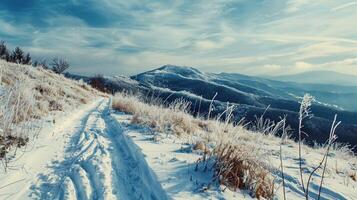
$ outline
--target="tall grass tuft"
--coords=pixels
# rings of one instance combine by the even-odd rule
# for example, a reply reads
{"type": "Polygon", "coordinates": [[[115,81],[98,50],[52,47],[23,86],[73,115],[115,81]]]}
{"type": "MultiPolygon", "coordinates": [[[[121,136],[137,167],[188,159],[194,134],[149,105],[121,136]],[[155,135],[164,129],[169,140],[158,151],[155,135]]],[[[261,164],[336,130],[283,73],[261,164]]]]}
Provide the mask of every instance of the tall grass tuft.
{"type": "MultiPolygon", "coordinates": [[[[31,91],[32,84],[28,80],[25,76],[20,76],[13,86],[4,90],[0,95],[0,159],[2,162],[5,169],[6,170],[8,163],[10,159],[9,154],[11,149],[14,148],[16,149],[20,147],[25,146],[29,139],[29,133],[31,129],[30,125],[28,123],[29,120],[34,117],[34,112],[35,102],[34,97],[31,91]]],[[[16,154],[16,150],[11,153],[16,154]]]]}

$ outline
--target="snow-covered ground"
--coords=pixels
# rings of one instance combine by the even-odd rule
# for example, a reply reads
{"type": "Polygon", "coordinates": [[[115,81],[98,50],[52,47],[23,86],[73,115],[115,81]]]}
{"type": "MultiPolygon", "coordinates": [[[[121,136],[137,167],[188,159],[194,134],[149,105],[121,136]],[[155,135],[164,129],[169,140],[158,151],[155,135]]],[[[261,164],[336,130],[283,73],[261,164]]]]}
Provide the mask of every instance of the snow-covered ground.
{"type": "Polygon", "coordinates": [[[192,146],[185,142],[184,140],[172,135],[167,135],[163,133],[155,133],[150,128],[134,125],[130,123],[132,116],[121,113],[114,113],[113,115],[123,128],[126,135],[131,139],[127,139],[133,142],[132,145],[138,147],[144,155],[146,160],[151,168],[157,176],[160,183],[168,196],[172,199],[251,199],[248,194],[242,192],[238,193],[227,190],[223,192],[219,185],[212,182],[212,173],[205,171],[201,165],[197,165],[197,161],[201,156],[201,152],[192,150],[192,146]]]}
{"type": "MultiPolygon", "coordinates": [[[[48,119],[37,139],[29,144],[24,154],[12,162],[7,173],[0,171],[0,199],[106,199],[199,199],[251,199],[247,192],[226,190],[217,184],[211,182],[212,173],[205,171],[199,165],[196,171],[196,162],[200,157],[200,152],[194,152],[184,139],[162,133],[154,133],[150,128],[131,124],[131,116],[110,110],[110,99],[102,98],[74,111],[55,118],[58,123],[53,123],[53,119],[48,119]]],[[[326,177],[321,199],[357,199],[357,183],[348,177],[332,172],[326,177]]],[[[295,144],[288,144],[283,148],[287,195],[287,199],[304,199],[299,183],[295,144]]],[[[278,145],[268,142],[274,140],[268,140],[266,145],[272,153],[272,166],[279,166],[278,145]]],[[[321,154],[314,152],[308,152],[306,163],[318,162],[321,154]]],[[[318,188],[315,181],[311,188],[311,198],[315,198],[318,188]]],[[[342,163],[336,163],[336,171],[345,169],[342,163]]],[[[277,198],[281,199],[281,188],[277,192],[277,198]]],[[[264,145],[265,141],[260,142],[264,145]]]]}
{"type": "MultiPolygon", "coordinates": [[[[252,199],[247,192],[242,191],[234,192],[212,183],[212,174],[206,171],[199,164],[197,171],[196,166],[197,161],[200,157],[200,152],[196,152],[192,150],[192,146],[187,143],[188,140],[171,135],[167,135],[163,133],[156,133],[147,128],[140,126],[136,127],[130,124],[131,116],[120,113],[115,115],[116,118],[124,128],[127,135],[131,137],[135,144],[138,145],[144,154],[149,165],[157,175],[159,181],[162,185],[168,196],[174,199],[252,199]]],[[[337,158],[331,160],[329,164],[335,166],[332,168],[328,168],[321,194],[321,199],[328,200],[350,200],[357,199],[357,184],[347,174],[346,169],[357,167],[354,159],[346,162],[346,158],[337,158]]],[[[283,154],[284,172],[286,188],[286,199],[305,199],[303,191],[300,185],[299,173],[296,144],[290,142],[283,146],[283,154]]],[[[267,150],[271,152],[270,161],[271,166],[279,167],[280,163],[279,144],[275,144],[273,137],[264,141],[259,141],[267,150]]],[[[311,169],[320,162],[322,152],[318,150],[312,152],[310,148],[306,147],[303,151],[307,154],[304,160],[304,167],[311,169]]],[[[314,173],[309,193],[309,199],[317,199],[320,177],[320,175],[314,173]]],[[[275,199],[283,199],[282,186],[277,184],[276,185],[275,199]]],[[[310,171],[306,170],[304,175],[306,184],[310,171]]],[[[280,173],[277,171],[275,176],[280,177],[280,173]]]]}
{"type": "Polygon", "coordinates": [[[68,117],[63,123],[55,126],[50,134],[49,129],[43,131],[35,142],[32,149],[18,160],[13,163],[12,170],[1,174],[0,199],[167,199],[166,195],[157,180],[155,175],[147,165],[141,153],[131,144],[127,140],[122,128],[110,115],[108,99],[102,99],[68,117]]]}

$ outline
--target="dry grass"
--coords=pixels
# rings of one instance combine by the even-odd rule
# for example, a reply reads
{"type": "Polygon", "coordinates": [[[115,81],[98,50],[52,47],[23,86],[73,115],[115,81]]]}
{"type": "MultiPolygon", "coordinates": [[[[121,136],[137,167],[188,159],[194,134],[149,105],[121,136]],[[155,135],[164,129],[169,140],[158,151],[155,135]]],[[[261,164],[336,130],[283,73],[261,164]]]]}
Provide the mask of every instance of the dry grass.
{"type": "Polygon", "coordinates": [[[215,148],[212,155],[215,160],[214,168],[215,172],[215,179],[219,180],[220,183],[235,191],[238,189],[248,190],[251,191],[253,197],[255,197],[259,199],[263,198],[268,199],[272,198],[274,194],[274,185],[272,176],[269,171],[265,166],[265,164],[257,159],[257,156],[254,152],[254,148],[252,145],[253,151],[248,151],[247,146],[236,146],[223,144],[215,148]]]}
{"type": "Polygon", "coordinates": [[[76,81],[65,78],[64,75],[56,74],[51,71],[40,68],[36,68],[29,66],[21,65],[10,63],[0,60],[0,82],[5,87],[10,88],[20,81],[26,80],[27,83],[26,92],[31,94],[24,94],[21,98],[27,98],[30,96],[34,96],[35,102],[31,115],[39,118],[47,114],[52,111],[65,111],[89,101],[95,97],[103,94],[92,88],[82,81],[76,81]]]}
{"type": "MultiPolygon", "coordinates": [[[[242,189],[250,191],[252,197],[266,199],[273,199],[277,192],[273,190],[281,187],[274,188],[274,183],[282,184],[281,178],[277,177],[275,172],[283,170],[283,165],[282,150],[278,151],[277,147],[292,148],[298,150],[300,145],[302,151],[313,153],[317,156],[325,157],[327,148],[325,145],[313,147],[306,146],[303,142],[297,143],[293,140],[289,138],[289,128],[285,126],[284,120],[277,123],[267,120],[261,117],[250,124],[254,131],[248,131],[243,124],[234,124],[230,122],[233,107],[228,108],[225,112],[226,116],[226,121],[222,121],[218,119],[209,119],[195,118],[187,112],[190,105],[187,102],[179,100],[167,106],[163,106],[163,102],[144,99],[138,96],[119,93],[113,98],[112,105],[114,109],[133,114],[132,123],[146,125],[151,127],[159,132],[167,134],[174,134],[191,143],[194,150],[202,153],[202,158],[198,160],[196,169],[213,170],[215,175],[215,179],[228,188],[232,190],[242,189]],[[275,166],[271,162],[276,155],[280,163],[275,166]],[[276,136],[279,132],[284,132],[282,138],[276,136]]],[[[357,160],[348,146],[335,143],[330,145],[330,154],[335,156],[328,157],[331,162],[338,162],[343,163],[342,173],[336,173],[336,176],[344,176],[351,180],[356,180],[356,173],[350,173],[351,166],[356,166],[355,161],[357,160]]],[[[312,168],[316,167],[316,161],[314,157],[305,157],[306,161],[312,168]]],[[[331,173],[335,171],[328,164],[326,168],[326,173],[331,173]]],[[[320,173],[323,170],[316,170],[320,173]]]]}
{"type": "Polygon", "coordinates": [[[273,180],[268,168],[268,164],[263,157],[264,154],[252,140],[256,134],[247,131],[240,125],[235,125],[229,122],[229,116],[224,123],[216,119],[206,120],[194,117],[187,112],[190,105],[186,101],[178,100],[166,107],[156,102],[148,102],[140,99],[140,97],[121,93],[117,93],[113,99],[112,103],[112,107],[117,110],[133,114],[132,123],[146,125],[160,132],[169,133],[189,138],[194,150],[198,150],[203,152],[203,157],[198,161],[198,165],[206,165],[205,170],[207,170],[208,163],[215,163],[210,167],[215,173],[215,178],[222,184],[232,190],[242,189],[251,191],[251,195],[258,198],[271,198],[273,195],[273,180]]]}
{"type": "Polygon", "coordinates": [[[13,147],[19,148],[25,145],[29,139],[28,131],[30,128],[26,122],[34,118],[35,103],[34,98],[32,91],[33,86],[31,82],[29,82],[27,77],[22,74],[18,74],[18,79],[11,87],[3,88],[0,95],[0,160],[3,161],[6,170],[9,155],[8,154],[10,149],[13,147]]]}
{"type": "Polygon", "coordinates": [[[66,111],[89,101],[101,93],[93,89],[82,81],[76,81],[70,80],[61,75],[39,68],[35,68],[28,66],[10,63],[0,60],[0,160],[3,164],[6,170],[7,163],[16,156],[16,149],[25,146],[28,141],[35,136],[38,131],[32,123],[36,120],[41,118],[54,111],[66,111]]]}
{"type": "Polygon", "coordinates": [[[177,101],[169,105],[169,109],[163,106],[157,105],[156,101],[151,103],[153,104],[144,103],[144,101],[140,101],[138,97],[122,93],[117,93],[113,99],[112,103],[112,107],[117,110],[133,114],[132,122],[134,123],[147,125],[151,127],[160,132],[170,132],[177,135],[192,134],[200,129],[199,125],[199,121],[187,113],[188,108],[189,104],[184,101],[177,101]]]}

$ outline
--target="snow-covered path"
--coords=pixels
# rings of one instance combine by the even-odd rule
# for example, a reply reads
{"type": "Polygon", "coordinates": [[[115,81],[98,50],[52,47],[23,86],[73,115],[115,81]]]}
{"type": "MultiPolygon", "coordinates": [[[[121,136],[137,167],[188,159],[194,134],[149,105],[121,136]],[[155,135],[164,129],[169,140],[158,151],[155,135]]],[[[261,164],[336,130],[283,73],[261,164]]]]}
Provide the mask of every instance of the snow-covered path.
{"type": "Polygon", "coordinates": [[[109,106],[109,100],[103,98],[95,108],[91,110],[82,117],[79,130],[73,134],[67,147],[63,161],[55,162],[50,166],[50,170],[46,173],[40,175],[40,180],[32,186],[31,198],[38,199],[122,199],[128,200],[133,199],[167,199],[166,195],[141,153],[133,143],[128,144],[130,139],[123,134],[123,130],[116,120],[111,117],[109,106]]]}
{"type": "MultiPolygon", "coordinates": [[[[122,199],[126,200],[167,199],[252,199],[246,191],[235,192],[225,189],[211,180],[212,174],[196,166],[196,162],[202,155],[198,152],[193,151],[188,142],[189,138],[180,138],[164,133],[157,133],[148,127],[131,124],[132,115],[110,111],[110,99],[99,99],[99,100],[56,119],[57,123],[53,123],[51,118],[47,120],[49,124],[32,143],[25,154],[12,163],[7,173],[0,172],[0,200],[46,199],[76,199],[81,200],[98,199],[109,200],[122,199]]],[[[336,175],[325,180],[328,187],[322,189],[323,199],[356,199],[356,184],[336,175]]],[[[303,195],[300,189],[295,166],[297,166],[293,146],[287,146],[284,150],[287,159],[283,160],[286,166],[285,175],[288,199],[302,199],[303,195]]],[[[311,192],[313,200],[316,196],[316,191],[318,187],[313,184],[311,192]]],[[[310,158],[318,158],[318,154],[310,151],[310,158]]],[[[274,151],[274,145],[270,145],[271,151],[274,151]]],[[[283,199],[279,195],[276,199],[283,199]]],[[[280,160],[275,158],[274,162],[280,160]]]]}

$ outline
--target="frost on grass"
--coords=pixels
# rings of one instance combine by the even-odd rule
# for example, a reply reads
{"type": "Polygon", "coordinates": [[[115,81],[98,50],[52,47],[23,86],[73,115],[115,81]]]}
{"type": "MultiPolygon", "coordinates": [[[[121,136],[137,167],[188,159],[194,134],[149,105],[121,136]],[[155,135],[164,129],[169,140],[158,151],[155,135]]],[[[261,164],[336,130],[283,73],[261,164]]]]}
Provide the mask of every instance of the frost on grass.
{"type": "Polygon", "coordinates": [[[0,160],[6,168],[8,161],[15,156],[18,148],[25,146],[31,137],[35,136],[36,131],[32,122],[40,119],[52,112],[67,111],[74,107],[89,101],[99,93],[84,83],[70,80],[61,75],[56,74],[50,71],[40,68],[36,68],[29,66],[10,63],[0,60],[0,160]]]}
{"type": "Polygon", "coordinates": [[[192,144],[197,144],[192,148],[201,149],[204,154],[202,159],[198,160],[198,164],[205,165],[205,170],[212,170],[216,173],[214,179],[232,190],[236,190],[240,189],[249,190],[252,196],[259,198],[268,198],[272,197],[273,187],[273,180],[269,172],[267,163],[263,158],[262,152],[254,145],[250,143],[250,139],[245,136],[246,131],[239,125],[234,125],[229,122],[230,117],[224,122],[219,121],[218,119],[208,120],[192,117],[187,111],[189,107],[188,103],[184,101],[178,100],[166,107],[156,102],[145,103],[135,96],[119,93],[113,98],[112,107],[117,110],[133,114],[132,122],[138,124],[148,125],[157,131],[174,134],[183,137],[189,137],[192,144]]]}
{"type": "MultiPolygon", "coordinates": [[[[257,121],[253,123],[253,131],[247,130],[244,125],[230,122],[233,106],[225,111],[225,121],[218,119],[208,119],[196,118],[188,113],[189,103],[179,100],[165,107],[160,101],[149,101],[139,96],[117,93],[113,99],[112,105],[113,109],[133,114],[132,123],[146,125],[161,133],[175,135],[185,139],[191,144],[192,148],[201,152],[202,156],[197,162],[197,170],[214,171],[213,181],[217,181],[226,188],[235,191],[240,190],[249,191],[252,197],[260,199],[269,199],[284,195],[285,199],[285,189],[290,191],[300,191],[297,195],[303,198],[311,198],[310,194],[318,196],[316,189],[322,191],[321,196],[332,195],[328,198],[340,197],[338,193],[329,191],[324,184],[331,185],[330,179],[325,178],[323,186],[316,178],[308,180],[309,172],[303,176],[305,183],[309,183],[307,190],[311,184],[315,187],[313,192],[305,193],[299,182],[299,177],[291,178],[291,174],[299,174],[299,164],[301,160],[304,168],[314,170],[319,163],[315,161],[323,158],[324,163],[329,156],[329,163],[325,167],[316,169],[313,175],[325,173],[325,177],[337,176],[349,181],[355,180],[356,175],[356,158],[347,147],[332,143],[315,148],[309,147],[302,141],[296,142],[289,138],[288,128],[283,118],[281,122],[274,123],[261,117],[257,117],[257,121]],[[292,190],[292,183],[297,188],[292,190]],[[336,163],[333,167],[330,163],[336,163]],[[339,168],[336,164],[341,163],[339,168]],[[301,152],[300,157],[297,151],[301,152]],[[287,153],[290,159],[286,158],[287,153]],[[305,152],[309,153],[308,157],[305,152]],[[282,133],[283,137],[279,137],[282,133]]],[[[311,116],[310,107],[313,101],[313,96],[305,95],[301,104],[301,127],[303,127],[303,120],[311,116]]],[[[305,134],[302,130],[301,134],[305,134]]]]}

